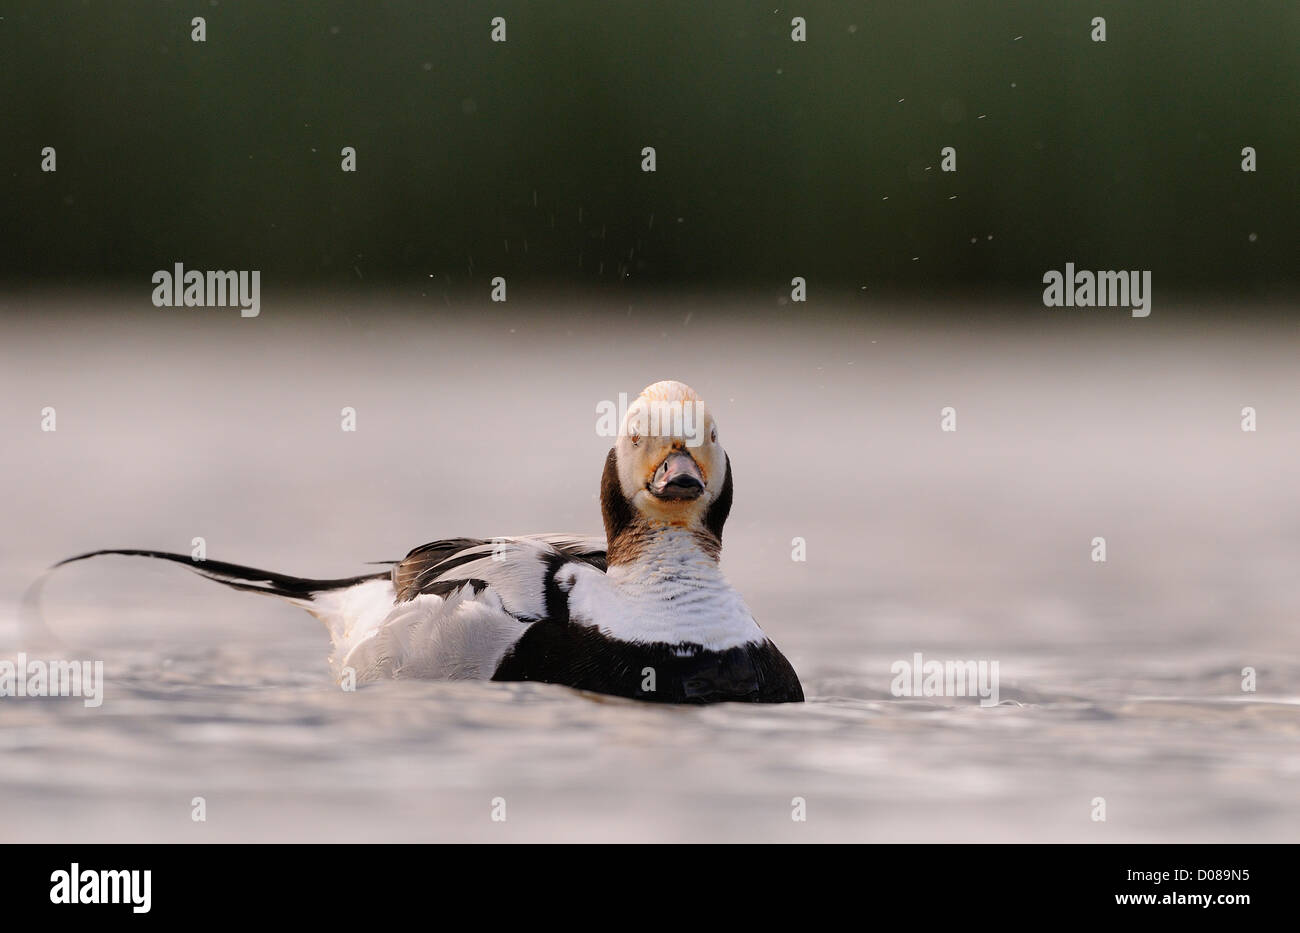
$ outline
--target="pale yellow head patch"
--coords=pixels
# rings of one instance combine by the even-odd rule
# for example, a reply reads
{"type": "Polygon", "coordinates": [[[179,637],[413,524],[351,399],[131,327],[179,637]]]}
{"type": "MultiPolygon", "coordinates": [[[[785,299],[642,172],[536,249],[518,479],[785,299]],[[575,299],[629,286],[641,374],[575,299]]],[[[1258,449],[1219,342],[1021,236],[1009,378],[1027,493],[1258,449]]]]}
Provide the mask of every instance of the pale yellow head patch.
{"type": "Polygon", "coordinates": [[[673,380],[663,380],[655,383],[643,389],[638,398],[650,401],[675,402],[702,402],[701,398],[689,385],[673,380]]]}
{"type": "Polygon", "coordinates": [[[687,526],[698,524],[710,504],[720,494],[726,478],[726,453],[718,442],[717,426],[704,400],[690,387],[678,381],[666,380],[647,386],[629,407],[623,430],[616,443],[620,484],[625,495],[637,511],[649,519],[687,526]],[[684,450],[696,462],[706,490],[700,498],[689,502],[661,502],[647,492],[647,484],[657,469],[674,450],[684,450]]]}

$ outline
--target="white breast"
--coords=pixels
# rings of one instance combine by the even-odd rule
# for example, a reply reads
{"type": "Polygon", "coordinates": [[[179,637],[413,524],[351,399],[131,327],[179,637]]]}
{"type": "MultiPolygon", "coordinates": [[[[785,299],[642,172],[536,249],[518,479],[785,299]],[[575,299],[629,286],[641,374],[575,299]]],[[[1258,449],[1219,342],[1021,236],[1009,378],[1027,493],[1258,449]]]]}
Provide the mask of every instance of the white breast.
{"type": "Polygon", "coordinates": [[[611,567],[607,574],[578,564],[565,567],[560,581],[570,589],[570,610],[573,621],[597,627],[602,633],[624,641],[697,644],[714,651],[762,641],[765,637],[744,602],[723,576],[716,562],[698,551],[688,531],[659,534],[634,564],[611,567]]]}

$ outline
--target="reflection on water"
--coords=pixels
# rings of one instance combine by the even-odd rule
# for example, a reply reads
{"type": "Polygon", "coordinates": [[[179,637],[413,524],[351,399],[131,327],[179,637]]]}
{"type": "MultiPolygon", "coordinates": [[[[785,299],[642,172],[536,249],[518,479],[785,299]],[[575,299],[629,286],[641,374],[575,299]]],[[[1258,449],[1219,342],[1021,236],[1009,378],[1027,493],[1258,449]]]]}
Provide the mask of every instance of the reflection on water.
{"type": "Polygon", "coordinates": [[[298,609],[205,583],[177,568],[117,558],[65,569],[46,586],[44,617],[75,656],[103,659],[108,683],[99,710],[68,700],[0,700],[0,835],[5,840],[875,840],[1295,840],[1300,827],[1300,653],[1296,649],[1300,423],[1295,340],[1273,334],[1087,329],[970,334],[970,328],[717,316],[708,309],[642,308],[612,316],[576,309],[543,318],[384,316],[372,308],[332,308],[312,325],[277,319],[270,303],[256,323],[162,316],[133,308],[93,321],[34,314],[8,321],[0,348],[0,413],[10,436],[0,460],[8,489],[0,551],[0,655],[16,650],[17,600],[50,561],[93,547],[134,545],[185,551],[202,535],[210,556],[309,575],[340,576],[442,535],[599,529],[595,492],[606,442],[594,433],[596,403],[663,377],[687,380],[711,402],[736,470],[737,497],[723,556],[728,573],[801,674],[811,701],[803,706],[661,708],[540,685],[387,683],[344,694],[329,682],[320,625],[298,609]],[[919,651],[927,657],[1000,661],[1002,706],[981,710],[977,700],[893,698],[890,665],[919,651]],[[957,407],[958,432],[938,431],[939,409],[957,407]],[[1243,405],[1260,412],[1256,434],[1239,431],[1243,405]],[[56,406],[59,430],[41,434],[39,411],[56,406]],[[357,408],[358,432],[339,431],[342,407],[357,408]],[[1106,564],[1088,559],[1095,535],[1107,537],[1106,564]],[[195,796],[207,799],[207,823],[190,821],[195,796]],[[1242,668],[1255,668],[1258,692],[1242,693],[1242,668]],[[807,540],[807,562],[790,560],[792,538],[807,540]],[[791,821],[793,797],[807,800],[807,822],[791,821]],[[1090,820],[1094,797],[1106,798],[1107,822],[1090,820]],[[507,821],[491,821],[492,798],[506,799],[507,821]]]}

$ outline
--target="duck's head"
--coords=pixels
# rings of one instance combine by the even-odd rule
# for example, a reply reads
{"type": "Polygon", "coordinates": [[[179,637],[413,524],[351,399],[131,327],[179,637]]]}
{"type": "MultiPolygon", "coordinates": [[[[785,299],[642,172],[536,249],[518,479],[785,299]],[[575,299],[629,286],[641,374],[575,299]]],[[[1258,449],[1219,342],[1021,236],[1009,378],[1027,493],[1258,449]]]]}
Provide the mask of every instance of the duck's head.
{"type": "Polygon", "coordinates": [[[687,385],[674,381],[662,381],[647,387],[629,407],[616,443],[607,456],[602,484],[602,505],[611,565],[636,559],[648,537],[666,529],[679,528],[691,532],[705,552],[715,558],[720,550],[722,529],[732,504],[732,482],[729,459],[719,442],[717,425],[705,402],[687,385]]]}

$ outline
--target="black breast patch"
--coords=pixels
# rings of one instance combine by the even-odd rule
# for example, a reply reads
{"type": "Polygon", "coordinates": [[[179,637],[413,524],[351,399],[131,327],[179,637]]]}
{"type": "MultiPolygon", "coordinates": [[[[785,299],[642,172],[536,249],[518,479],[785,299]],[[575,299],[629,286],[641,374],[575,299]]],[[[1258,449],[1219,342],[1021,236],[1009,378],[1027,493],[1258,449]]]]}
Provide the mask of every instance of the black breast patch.
{"type": "Polygon", "coordinates": [[[701,704],[717,702],[801,702],[804,698],[799,679],[789,663],[770,639],[721,651],[705,651],[701,646],[626,642],[608,637],[592,626],[549,621],[533,624],[501,661],[492,679],[498,681],[534,681],[559,684],[585,690],[655,702],[701,704]]]}

